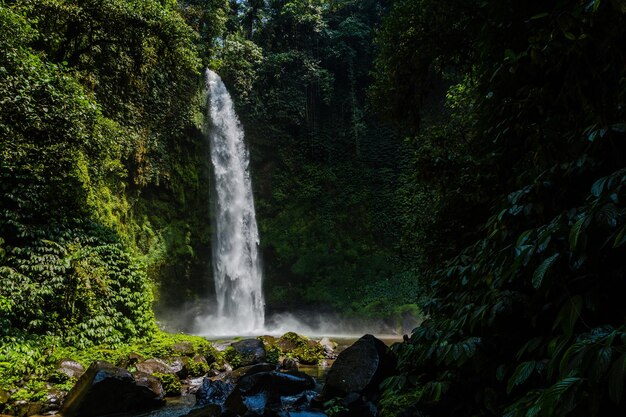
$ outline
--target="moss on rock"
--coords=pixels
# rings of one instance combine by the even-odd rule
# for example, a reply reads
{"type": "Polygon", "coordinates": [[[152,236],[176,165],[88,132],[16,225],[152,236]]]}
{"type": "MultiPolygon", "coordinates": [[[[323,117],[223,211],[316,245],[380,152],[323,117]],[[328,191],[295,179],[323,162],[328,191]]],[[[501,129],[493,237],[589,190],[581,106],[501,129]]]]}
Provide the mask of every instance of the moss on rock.
{"type": "Polygon", "coordinates": [[[319,343],[313,340],[308,339],[306,336],[299,335],[293,332],[288,332],[279,338],[276,345],[282,352],[285,356],[297,359],[300,363],[305,364],[315,365],[324,359],[324,347],[319,343]]]}
{"type": "Polygon", "coordinates": [[[156,373],[152,376],[154,376],[160,380],[164,391],[166,396],[178,396],[181,394],[182,386],[181,382],[175,374],[165,373],[156,373]]]}

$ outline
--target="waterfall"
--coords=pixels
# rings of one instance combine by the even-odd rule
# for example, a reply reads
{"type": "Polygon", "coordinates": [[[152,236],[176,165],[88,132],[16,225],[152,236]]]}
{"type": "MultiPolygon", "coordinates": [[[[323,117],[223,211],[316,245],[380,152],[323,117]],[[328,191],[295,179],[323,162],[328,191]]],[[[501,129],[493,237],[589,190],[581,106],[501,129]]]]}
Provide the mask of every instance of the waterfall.
{"type": "Polygon", "coordinates": [[[211,324],[211,333],[224,335],[251,334],[264,328],[264,300],[262,290],[262,276],[259,253],[259,239],[249,169],[249,156],[244,140],[243,128],[235,112],[231,97],[220,77],[215,72],[206,69],[206,83],[209,96],[209,113],[211,121],[210,138],[211,159],[214,173],[214,220],[213,261],[214,277],[217,300],[217,314],[211,324]]]}

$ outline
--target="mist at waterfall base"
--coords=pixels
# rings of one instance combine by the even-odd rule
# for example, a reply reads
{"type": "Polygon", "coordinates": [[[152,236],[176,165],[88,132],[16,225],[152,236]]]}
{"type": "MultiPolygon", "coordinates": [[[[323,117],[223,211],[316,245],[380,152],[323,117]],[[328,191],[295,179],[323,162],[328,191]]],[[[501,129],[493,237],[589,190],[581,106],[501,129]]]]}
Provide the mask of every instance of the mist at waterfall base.
{"type": "Polygon", "coordinates": [[[349,320],[330,313],[323,314],[309,311],[278,313],[265,317],[265,306],[262,288],[262,272],[259,248],[259,238],[249,168],[249,156],[245,141],[243,128],[237,116],[231,96],[220,77],[207,68],[206,77],[210,125],[208,134],[210,142],[211,158],[214,179],[212,192],[213,210],[213,275],[215,286],[215,300],[209,304],[210,312],[196,316],[194,322],[193,333],[211,338],[241,336],[278,335],[291,331],[311,336],[346,336],[366,333],[391,334],[398,330],[379,321],[349,320]]]}

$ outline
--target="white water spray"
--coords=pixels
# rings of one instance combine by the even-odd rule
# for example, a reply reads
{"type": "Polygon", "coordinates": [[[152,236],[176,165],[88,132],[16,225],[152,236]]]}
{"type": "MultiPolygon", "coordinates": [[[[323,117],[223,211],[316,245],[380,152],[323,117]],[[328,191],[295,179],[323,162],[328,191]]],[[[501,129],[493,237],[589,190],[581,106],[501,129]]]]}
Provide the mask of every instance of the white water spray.
{"type": "Polygon", "coordinates": [[[245,145],[243,128],[235,112],[231,97],[220,77],[215,72],[206,69],[206,83],[209,96],[209,109],[212,126],[210,133],[211,160],[213,164],[215,196],[214,200],[215,236],[213,243],[213,254],[214,276],[217,301],[217,315],[204,324],[205,332],[220,335],[237,335],[254,334],[264,329],[264,300],[262,290],[262,274],[258,249],[259,239],[249,169],[249,155],[245,145]]]}

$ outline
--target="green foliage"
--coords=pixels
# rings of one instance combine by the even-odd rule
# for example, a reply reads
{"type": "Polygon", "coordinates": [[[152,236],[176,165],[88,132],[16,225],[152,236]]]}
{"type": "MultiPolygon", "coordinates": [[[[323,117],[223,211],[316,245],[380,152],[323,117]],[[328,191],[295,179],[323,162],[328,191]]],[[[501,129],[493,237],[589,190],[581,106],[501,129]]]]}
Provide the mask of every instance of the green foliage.
{"type": "MultiPolygon", "coordinates": [[[[116,343],[154,331],[154,319],[150,307],[154,288],[166,290],[156,294],[165,306],[204,286],[190,283],[207,268],[210,230],[208,194],[198,192],[208,181],[208,162],[201,156],[207,152],[197,114],[203,110],[196,35],[185,22],[175,2],[143,1],[103,1],[39,0],[31,2],[10,2],[0,7],[1,47],[0,120],[0,202],[0,234],[3,240],[0,280],[5,288],[0,296],[2,334],[16,333],[62,334],[83,347],[92,343],[116,343]]],[[[203,26],[219,21],[219,16],[203,16],[203,26]]],[[[218,2],[204,10],[224,8],[218,2]]],[[[207,36],[220,26],[202,32],[207,36]]]]}
{"type": "Polygon", "coordinates": [[[192,359],[188,362],[187,367],[188,371],[189,370],[190,375],[195,376],[201,376],[206,375],[210,368],[208,364],[203,361],[197,361],[193,359],[192,359]]]}
{"type": "Polygon", "coordinates": [[[257,79],[257,71],[259,66],[263,60],[262,49],[249,40],[243,38],[237,34],[227,35],[222,46],[218,50],[214,61],[212,65],[215,71],[219,71],[224,79],[231,85],[242,100],[246,100],[251,92],[253,86],[257,79]]]}
{"type": "Polygon", "coordinates": [[[180,396],[182,387],[181,383],[178,377],[174,374],[169,374],[157,373],[153,375],[160,380],[162,384],[166,396],[180,396]]]}
{"type": "Polygon", "coordinates": [[[324,412],[330,417],[335,417],[340,416],[349,411],[342,403],[343,398],[334,398],[324,403],[324,412]]]}
{"type": "MultiPolygon", "coordinates": [[[[460,242],[445,245],[449,238],[431,233],[435,242],[420,254],[430,266],[448,260],[426,276],[434,292],[420,304],[429,319],[414,331],[410,341],[398,347],[400,374],[386,381],[381,414],[418,411],[431,416],[461,415],[550,416],[623,415],[624,324],[620,296],[623,252],[624,206],[624,97],[624,55],[616,52],[624,40],[623,9],[613,2],[574,2],[553,4],[508,2],[453,2],[444,4],[425,0],[397,1],[378,38],[382,49],[377,62],[378,80],[374,95],[387,104],[393,116],[412,129],[423,128],[414,134],[417,153],[447,154],[442,164],[429,165],[430,179],[421,171],[407,182],[414,191],[441,179],[447,185],[434,187],[436,206],[459,231],[460,242]],[[453,81],[446,102],[449,113],[440,119],[428,114],[427,99],[433,95],[433,79],[453,81]],[[438,130],[454,132],[435,142],[438,130]]],[[[445,228],[441,219],[418,213],[412,218],[445,228]]]]}
{"type": "MultiPolygon", "coordinates": [[[[54,371],[59,360],[70,358],[78,362],[86,368],[95,361],[103,360],[117,366],[127,367],[129,354],[138,354],[146,358],[171,356],[176,354],[175,345],[182,342],[191,343],[190,363],[192,363],[191,357],[198,354],[204,356],[212,363],[222,356],[205,338],[179,334],[171,334],[158,331],[143,339],[128,340],[123,344],[82,347],[67,343],[58,337],[31,337],[23,339],[7,339],[0,349],[0,389],[14,390],[19,387],[19,397],[29,400],[46,394],[48,385],[59,390],[68,391],[76,382],[54,371]]],[[[178,378],[174,375],[175,381],[167,376],[159,375],[165,385],[170,384],[174,391],[178,378]]],[[[193,375],[201,375],[206,373],[206,364],[199,362],[203,372],[193,373],[193,375]]],[[[10,401],[17,400],[14,393],[10,401]]]]}
{"type": "Polygon", "coordinates": [[[306,336],[299,335],[293,332],[286,333],[278,339],[277,344],[285,356],[296,359],[302,364],[315,365],[324,359],[325,355],[323,346],[316,342],[308,339],[306,336]]]}
{"type": "MultiPolygon", "coordinates": [[[[414,301],[416,278],[402,272],[412,270],[398,254],[400,229],[398,203],[394,190],[400,183],[403,144],[396,131],[376,118],[373,109],[368,108],[365,91],[371,82],[373,29],[380,21],[384,2],[271,1],[266,3],[250,1],[233,3],[227,36],[214,64],[234,93],[251,151],[251,169],[264,260],[267,298],[269,306],[286,308],[320,304],[350,314],[364,314],[365,300],[381,296],[393,303],[409,304],[414,301]],[[386,294],[385,289],[399,287],[409,291],[386,294]]],[[[385,318],[391,315],[389,311],[376,312],[385,318]]]]}
{"type": "Polygon", "coordinates": [[[241,366],[243,358],[241,356],[232,346],[228,346],[223,352],[223,356],[226,361],[230,364],[233,369],[239,368],[241,366]]]}

